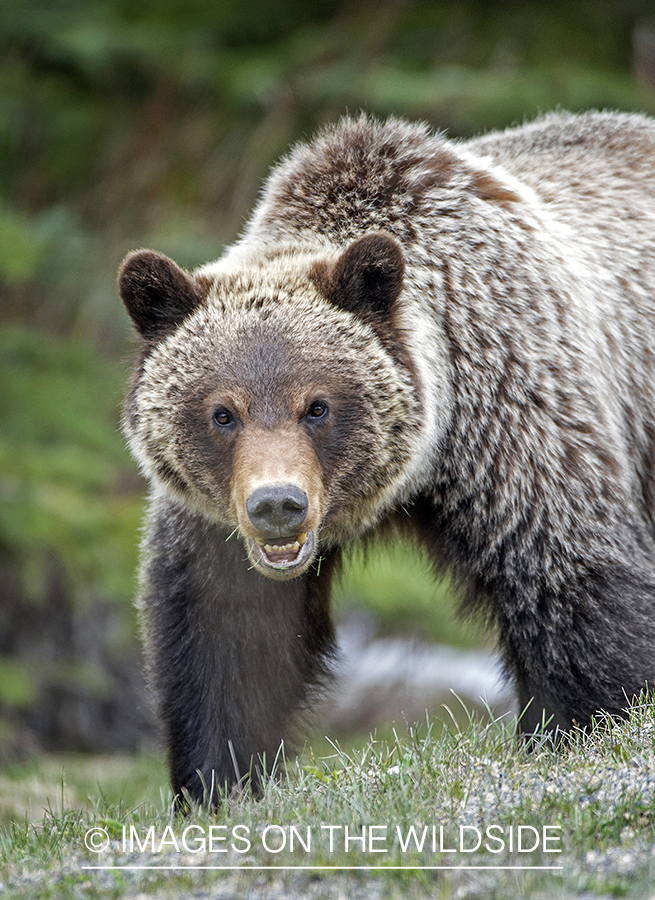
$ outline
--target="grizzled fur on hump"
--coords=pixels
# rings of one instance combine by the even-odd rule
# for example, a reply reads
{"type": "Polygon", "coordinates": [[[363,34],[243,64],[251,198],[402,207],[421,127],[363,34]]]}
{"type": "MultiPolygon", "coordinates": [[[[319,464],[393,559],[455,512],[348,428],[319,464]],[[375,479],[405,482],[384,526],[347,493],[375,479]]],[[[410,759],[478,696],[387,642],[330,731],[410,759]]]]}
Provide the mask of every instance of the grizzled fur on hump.
{"type": "Polygon", "coordinates": [[[517,688],[524,731],[586,725],[598,709],[616,714],[655,677],[655,126],[645,117],[612,113],[560,114],[461,143],[399,120],[345,119],[294,150],[274,169],[243,236],[218,260],[190,275],[150,250],[128,256],[121,272],[121,293],[144,344],[126,406],[126,428],[134,453],[154,486],[142,575],[142,607],[151,674],[166,735],[174,788],[201,798],[203,784],[231,782],[266,767],[328,674],[335,644],[329,609],[330,582],[343,546],[388,525],[414,536],[437,568],[450,567],[468,587],[468,600],[495,624],[504,667],[517,688]]]}

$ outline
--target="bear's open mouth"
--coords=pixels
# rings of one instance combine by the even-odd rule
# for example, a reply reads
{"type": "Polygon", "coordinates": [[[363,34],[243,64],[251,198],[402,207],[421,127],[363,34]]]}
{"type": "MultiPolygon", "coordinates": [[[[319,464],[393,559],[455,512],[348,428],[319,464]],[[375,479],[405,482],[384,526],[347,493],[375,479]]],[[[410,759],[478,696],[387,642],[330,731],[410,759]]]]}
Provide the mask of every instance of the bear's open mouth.
{"type": "Polygon", "coordinates": [[[314,531],[309,531],[297,535],[270,540],[246,538],[246,545],[249,557],[254,566],[264,574],[274,577],[292,577],[299,574],[306,569],[313,557],[315,544],[314,531]]]}

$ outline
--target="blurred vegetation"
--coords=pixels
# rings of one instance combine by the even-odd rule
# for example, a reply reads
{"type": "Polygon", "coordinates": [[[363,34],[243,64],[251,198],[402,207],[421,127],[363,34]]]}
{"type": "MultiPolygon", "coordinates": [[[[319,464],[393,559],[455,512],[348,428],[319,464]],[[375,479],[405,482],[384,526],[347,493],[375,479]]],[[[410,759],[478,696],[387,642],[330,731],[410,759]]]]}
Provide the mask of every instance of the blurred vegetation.
{"type": "Polygon", "coordinates": [[[0,849],[5,829],[11,830],[11,822],[26,822],[39,823],[48,812],[60,813],[67,808],[89,808],[97,797],[110,804],[123,804],[125,808],[135,808],[145,803],[165,805],[170,799],[165,765],[161,757],[153,755],[116,753],[92,756],[78,753],[53,753],[36,756],[24,761],[13,760],[0,773],[0,849]]]}
{"type": "Polygon", "coordinates": [[[372,615],[380,635],[400,634],[447,644],[464,649],[478,647],[485,641],[485,634],[474,622],[462,621],[457,614],[453,585],[447,576],[437,579],[429,562],[411,544],[399,543],[390,546],[386,541],[363,550],[356,546],[346,557],[343,576],[337,583],[334,593],[336,611],[342,618],[361,606],[372,615]]]}
{"type": "MultiPolygon", "coordinates": [[[[422,118],[456,136],[516,123],[551,108],[611,107],[655,112],[655,18],[651,0],[555,0],[551,3],[477,0],[303,0],[50,0],[0,1],[0,621],[0,751],[33,738],[43,745],[74,748],[134,747],[144,736],[134,722],[148,718],[137,700],[140,688],[131,609],[142,490],[117,426],[131,342],[127,319],[115,292],[115,271],[125,251],[152,245],[190,268],[218,255],[240,229],[270,165],[295,141],[349,110],[422,118]]],[[[443,612],[445,589],[435,588],[419,562],[399,551],[386,572],[377,556],[367,578],[355,563],[340,590],[345,603],[362,597],[388,629],[401,626],[464,644],[469,640],[443,612]]]]}
{"type": "Polygon", "coordinates": [[[0,751],[23,745],[34,734],[45,747],[99,749],[107,744],[130,748],[153,725],[147,713],[141,715],[141,681],[134,641],[136,625],[129,600],[134,590],[142,487],[129,459],[117,423],[124,378],[116,364],[104,359],[90,346],[75,339],[51,336],[24,326],[0,326],[0,610],[0,739],[0,751]]]}
{"type": "Polygon", "coordinates": [[[43,601],[41,553],[52,545],[67,562],[67,577],[80,595],[97,591],[107,598],[118,599],[133,589],[136,552],[132,536],[139,522],[139,502],[134,492],[141,487],[130,465],[118,427],[118,412],[123,391],[123,379],[116,367],[97,357],[92,348],[79,342],[56,340],[43,334],[14,327],[0,330],[0,416],[6,425],[0,437],[0,463],[2,474],[0,540],[24,558],[23,570],[30,573],[23,583],[29,595],[36,603],[43,601]]]}
{"type": "Polygon", "coordinates": [[[551,3],[411,0],[360,0],[356,2],[271,0],[123,0],[1,0],[0,9],[0,272],[3,310],[7,316],[100,343],[113,352],[125,339],[125,317],[115,298],[114,271],[124,252],[140,244],[154,245],[190,268],[212,257],[238,232],[271,163],[294,141],[349,109],[424,118],[458,136],[510,124],[559,105],[573,110],[591,107],[655,110],[655,17],[651,0],[555,0],[551,3]]]}

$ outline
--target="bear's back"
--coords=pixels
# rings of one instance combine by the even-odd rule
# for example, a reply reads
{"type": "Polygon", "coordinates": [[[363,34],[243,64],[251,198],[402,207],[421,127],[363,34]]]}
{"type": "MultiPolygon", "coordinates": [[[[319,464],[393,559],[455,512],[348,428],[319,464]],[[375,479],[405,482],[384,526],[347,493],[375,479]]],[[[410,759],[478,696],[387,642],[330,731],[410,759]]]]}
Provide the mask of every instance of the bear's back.
{"type": "MultiPolygon", "coordinates": [[[[652,239],[655,216],[655,121],[638,115],[607,112],[591,112],[586,114],[553,113],[524,126],[472,139],[463,145],[477,156],[488,157],[533,190],[535,194],[569,225],[597,230],[621,228],[622,223],[627,222],[634,242],[635,221],[643,221],[646,240],[652,239]]],[[[610,243],[617,246],[615,234],[610,243]]]]}
{"type": "MultiPolygon", "coordinates": [[[[235,247],[304,241],[309,244],[344,245],[369,230],[387,229],[408,245],[447,250],[448,236],[463,236],[485,227],[496,228],[538,214],[576,237],[581,255],[596,259],[600,250],[607,253],[606,266],[616,272],[625,270],[625,244],[655,260],[655,122],[639,115],[594,112],[581,115],[554,112],[532,123],[465,141],[450,141],[421,124],[412,124],[393,118],[381,123],[368,117],[346,118],[307,144],[298,146],[273,172],[242,239],[235,247]],[[617,240],[617,230],[624,229],[629,238],[617,240]]],[[[645,261],[632,259],[632,268],[641,269],[645,261]]]]}

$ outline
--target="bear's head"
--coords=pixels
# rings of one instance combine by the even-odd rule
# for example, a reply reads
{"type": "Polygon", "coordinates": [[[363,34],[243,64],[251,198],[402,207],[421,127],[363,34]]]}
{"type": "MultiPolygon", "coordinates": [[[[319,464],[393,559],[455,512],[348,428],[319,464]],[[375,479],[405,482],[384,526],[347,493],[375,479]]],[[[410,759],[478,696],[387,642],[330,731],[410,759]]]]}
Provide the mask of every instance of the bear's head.
{"type": "Polygon", "coordinates": [[[423,426],[421,393],[398,315],[406,261],[399,243],[385,232],[369,233],[340,251],[308,252],[287,248],[256,257],[234,254],[191,275],[157,252],[139,250],[125,258],[119,274],[120,294],[142,339],[142,353],[126,405],[125,428],[134,454],[154,486],[190,509],[241,534],[251,563],[263,574],[282,581],[305,572],[322,548],[339,545],[363,533],[394,505],[407,497],[416,478],[416,457],[423,426]]]}

